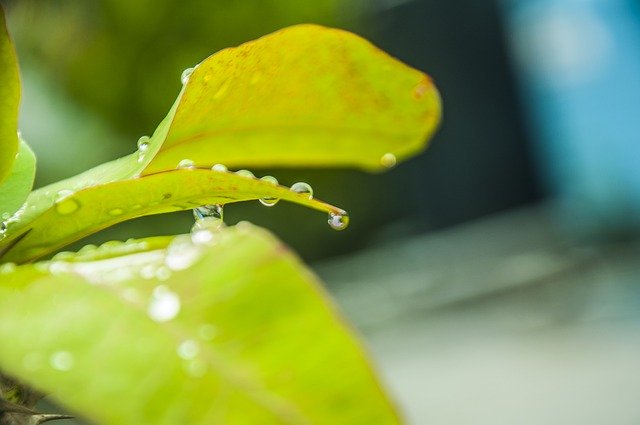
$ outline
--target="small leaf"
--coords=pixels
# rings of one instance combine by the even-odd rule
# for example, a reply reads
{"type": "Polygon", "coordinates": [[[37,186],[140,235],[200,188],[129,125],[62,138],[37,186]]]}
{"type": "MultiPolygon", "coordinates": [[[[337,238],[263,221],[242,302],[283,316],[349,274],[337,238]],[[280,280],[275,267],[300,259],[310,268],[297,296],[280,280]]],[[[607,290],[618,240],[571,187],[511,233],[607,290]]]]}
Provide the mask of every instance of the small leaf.
{"type": "Polygon", "coordinates": [[[260,167],[284,166],[291,167],[353,166],[371,170],[383,169],[422,150],[440,120],[440,100],[434,85],[426,75],[399,62],[358,36],[345,31],[313,25],[299,25],[284,29],[238,47],[223,50],[206,59],[195,68],[176,103],[175,116],[169,115],[170,127],[162,146],[143,173],[148,174],[173,168],[182,158],[192,158],[199,167],[222,163],[231,167],[241,166],[260,167]]]}
{"type": "Polygon", "coordinates": [[[18,111],[20,99],[20,83],[17,58],[14,47],[7,30],[4,13],[0,4],[0,182],[2,182],[10,173],[19,145],[17,133],[17,129],[18,111]]]}
{"type": "Polygon", "coordinates": [[[16,156],[15,162],[13,163],[11,172],[6,180],[0,184],[0,216],[10,215],[17,211],[27,198],[33,185],[35,174],[36,161],[34,153],[24,141],[21,141],[19,150],[16,156]]]}
{"type": "MultiPolygon", "coordinates": [[[[21,263],[38,258],[96,231],[129,219],[149,215],[191,209],[206,204],[220,204],[264,198],[276,198],[293,202],[328,213],[343,214],[342,210],[306,195],[293,192],[287,188],[257,179],[243,177],[231,172],[219,172],[206,169],[178,169],[134,179],[122,180],[87,188],[75,193],[61,192],[59,200],[44,212],[32,219],[19,220],[9,224],[6,238],[1,242],[0,247],[5,247],[2,260],[21,263]]],[[[23,213],[28,215],[34,205],[27,203],[23,213]]]]}
{"type": "Polygon", "coordinates": [[[186,235],[175,237],[167,248],[90,262],[64,261],[22,266],[0,278],[0,341],[11,341],[0,349],[0,368],[12,371],[22,381],[33,384],[73,411],[101,424],[309,424],[396,424],[399,420],[374,375],[363,352],[323,292],[315,277],[285,248],[266,232],[245,223],[217,232],[205,243],[186,235]]]}

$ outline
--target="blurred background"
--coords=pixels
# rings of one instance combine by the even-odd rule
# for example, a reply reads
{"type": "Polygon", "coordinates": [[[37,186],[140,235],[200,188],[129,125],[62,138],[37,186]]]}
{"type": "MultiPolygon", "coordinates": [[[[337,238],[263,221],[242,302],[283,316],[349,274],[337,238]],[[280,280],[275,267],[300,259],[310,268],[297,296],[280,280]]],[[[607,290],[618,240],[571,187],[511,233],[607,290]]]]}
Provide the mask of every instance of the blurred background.
{"type": "MultiPolygon", "coordinates": [[[[224,210],[227,223],[248,220],[271,229],[310,262],[366,341],[386,383],[410,424],[640,424],[640,72],[640,2],[633,0],[336,0],[150,1],[2,0],[20,56],[23,90],[20,131],[38,155],[38,187],[134,151],[138,137],[152,133],[179,93],[181,72],[213,53],[291,24],[309,22],[341,27],[362,35],[401,60],[432,75],[444,98],[444,120],[428,151],[384,174],[372,175],[347,170],[258,170],[258,175],[273,174],[284,184],[307,180],[318,197],[349,210],[352,222],[347,232],[331,232],[323,215],[289,204],[267,209],[256,204],[231,205],[224,210]]],[[[189,212],[131,221],[76,244],[188,231],[193,221],[189,212]]]]}

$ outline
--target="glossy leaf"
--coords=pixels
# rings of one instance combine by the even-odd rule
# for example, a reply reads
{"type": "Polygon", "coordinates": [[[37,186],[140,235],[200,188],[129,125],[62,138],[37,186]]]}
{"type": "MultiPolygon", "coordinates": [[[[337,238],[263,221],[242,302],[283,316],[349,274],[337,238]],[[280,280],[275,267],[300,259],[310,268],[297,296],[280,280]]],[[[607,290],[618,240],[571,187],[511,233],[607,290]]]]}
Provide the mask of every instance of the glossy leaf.
{"type": "MultiPolygon", "coordinates": [[[[33,218],[16,217],[9,225],[6,239],[0,242],[0,248],[3,252],[2,260],[21,263],[38,258],[96,231],[126,220],[142,216],[190,209],[206,204],[222,204],[264,198],[277,198],[297,203],[328,213],[344,214],[343,210],[320,201],[259,179],[243,177],[231,172],[219,172],[206,169],[179,169],[132,179],[122,180],[86,188],[74,193],[61,192],[57,194],[59,199],[43,213],[33,218]]],[[[21,214],[29,214],[34,205],[28,203],[21,214]]]]}
{"type": "Polygon", "coordinates": [[[25,142],[21,140],[19,150],[14,162],[12,165],[12,169],[7,179],[0,184],[0,216],[10,215],[17,211],[27,198],[30,192],[34,182],[36,161],[33,152],[25,142]]]}
{"type": "Polygon", "coordinates": [[[91,262],[62,262],[21,267],[2,275],[0,286],[0,340],[9,342],[0,348],[0,367],[47,392],[65,406],[99,424],[333,424],[398,424],[395,412],[379,386],[363,352],[329,302],[314,277],[286,248],[264,231],[245,223],[203,238],[180,235],[167,247],[123,257],[113,257],[91,262]]]}
{"type": "Polygon", "coordinates": [[[4,13],[0,4],[0,182],[2,182],[10,173],[18,148],[19,143],[17,133],[17,126],[18,112],[20,97],[20,84],[17,59],[14,47],[7,30],[4,13]]]}
{"type": "Polygon", "coordinates": [[[166,117],[171,123],[166,139],[143,174],[148,174],[173,168],[181,159],[190,158],[202,167],[222,163],[228,166],[270,167],[275,166],[352,166],[372,170],[380,169],[413,155],[424,148],[440,119],[440,102],[438,93],[428,76],[392,58],[363,39],[349,32],[312,25],[299,25],[284,29],[238,47],[222,50],[199,64],[190,76],[175,109],[175,115],[166,117]]]}

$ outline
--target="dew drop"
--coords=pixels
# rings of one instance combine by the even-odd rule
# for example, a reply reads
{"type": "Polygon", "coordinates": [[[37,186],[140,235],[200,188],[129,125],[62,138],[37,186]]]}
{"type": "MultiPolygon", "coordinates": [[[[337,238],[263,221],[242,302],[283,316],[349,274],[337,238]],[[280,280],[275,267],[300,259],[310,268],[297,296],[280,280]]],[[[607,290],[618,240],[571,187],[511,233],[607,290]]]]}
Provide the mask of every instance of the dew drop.
{"type": "Polygon", "coordinates": [[[227,172],[228,170],[226,166],[222,164],[214,164],[211,169],[214,171],[219,172],[227,172]]]}
{"type": "Polygon", "coordinates": [[[299,194],[306,194],[308,195],[308,199],[312,199],[313,197],[313,191],[312,187],[308,184],[304,182],[297,182],[292,185],[290,189],[292,191],[299,194]]]}
{"type": "Polygon", "coordinates": [[[80,203],[74,199],[68,198],[61,201],[57,202],[55,207],[57,212],[61,215],[68,215],[78,210],[80,206],[80,203]]]}
{"type": "Polygon", "coordinates": [[[336,213],[330,212],[328,219],[328,223],[331,228],[335,230],[344,230],[348,226],[349,222],[349,215],[345,212],[336,213]]]}
{"type": "Polygon", "coordinates": [[[16,270],[16,266],[17,267],[15,263],[10,262],[8,263],[7,263],[0,265],[0,274],[5,274],[10,273],[16,270]]]}
{"type": "Polygon", "coordinates": [[[180,298],[166,286],[160,285],[154,289],[151,300],[148,306],[147,311],[148,316],[153,320],[157,322],[166,322],[171,320],[176,317],[180,310],[181,306],[180,298]]]}
{"type": "Polygon", "coordinates": [[[178,164],[177,168],[181,169],[185,169],[194,168],[195,166],[195,164],[193,160],[189,159],[182,159],[178,164]]]}
{"type": "Polygon", "coordinates": [[[218,218],[208,217],[196,221],[196,222],[191,229],[191,239],[194,244],[201,245],[211,245],[215,243],[216,239],[216,233],[220,231],[224,226],[224,222],[218,218]]]}
{"type": "Polygon", "coordinates": [[[50,356],[49,362],[52,367],[57,370],[62,371],[68,371],[72,369],[74,365],[75,361],[73,354],[67,351],[57,351],[50,356]]]}
{"type": "Polygon", "coordinates": [[[191,75],[195,69],[195,67],[189,67],[191,68],[186,68],[182,73],[180,78],[182,85],[183,85],[187,84],[191,75]]]}
{"type": "Polygon", "coordinates": [[[150,137],[145,135],[139,138],[137,144],[138,149],[141,153],[147,151],[149,146],[150,138],[150,137]]]}
{"type": "Polygon", "coordinates": [[[177,352],[179,356],[183,359],[188,360],[192,360],[199,354],[200,348],[197,342],[193,340],[184,340],[177,348],[177,352]]]}
{"type": "MultiPolygon", "coordinates": [[[[278,203],[279,199],[274,197],[264,197],[259,199],[259,202],[263,205],[270,207],[278,203]]],[[[276,178],[272,176],[263,176],[260,180],[270,183],[276,186],[278,185],[278,182],[276,178]]]]}
{"type": "Polygon", "coordinates": [[[207,218],[214,218],[222,221],[224,212],[223,205],[219,204],[211,204],[195,208],[193,211],[194,217],[197,220],[201,220],[207,218]]]}
{"type": "Polygon", "coordinates": [[[111,209],[108,213],[112,216],[118,216],[123,214],[124,212],[124,210],[120,208],[113,208],[115,209],[111,209]]]}
{"type": "Polygon", "coordinates": [[[244,169],[236,171],[237,176],[238,175],[247,178],[255,178],[255,176],[251,171],[244,169]]]}
{"type": "Polygon", "coordinates": [[[392,153],[385,153],[380,159],[380,161],[381,165],[387,168],[391,168],[395,166],[397,162],[397,160],[396,156],[392,153]]]}

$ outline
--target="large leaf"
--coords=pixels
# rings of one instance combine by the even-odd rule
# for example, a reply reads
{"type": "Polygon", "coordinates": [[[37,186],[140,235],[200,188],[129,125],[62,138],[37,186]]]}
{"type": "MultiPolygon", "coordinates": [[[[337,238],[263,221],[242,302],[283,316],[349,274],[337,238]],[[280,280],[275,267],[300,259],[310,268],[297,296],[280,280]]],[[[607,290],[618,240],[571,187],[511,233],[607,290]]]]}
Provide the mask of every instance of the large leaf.
{"type": "MultiPolygon", "coordinates": [[[[8,236],[0,246],[4,248],[2,260],[21,263],[38,258],[98,230],[126,220],[147,215],[190,209],[206,204],[220,204],[264,198],[281,199],[301,204],[328,213],[344,216],[345,211],[303,194],[296,193],[285,187],[254,178],[245,177],[234,173],[213,171],[208,169],[179,169],[133,179],[121,180],[84,189],[74,193],[61,192],[60,199],[45,212],[32,219],[9,221],[8,236]]],[[[32,205],[27,204],[21,214],[29,214],[32,205]]]]}
{"type": "Polygon", "coordinates": [[[399,420],[376,381],[363,352],[324,295],[313,275],[290,252],[265,232],[245,223],[219,232],[176,237],[168,247],[121,257],[93,255],[103,260],[64,262],[21,267],[2,276],[0,287],[0,361],[0,367],[47,392],[65,406],[100,424],[350,424],[396,424],[399,420]]]}
{"type": "Polygon", "coordinates": [[[31,190],[35,175],[35,169],[36,163],[35,156],[27,144],[21,140],[19,150],[12,167],[11,172],[5,181],[0,184],[0,216],[11,215],[17,211],[27,198],[31,190]]]}
{"type": "Polygon", "coordinates": [[[20,84],[17,59],[14,47],[7,31],[4,13],[0,4],[0,182],[2,182],[9,174],[17,152],[19,143],[17,133],[17,128],[18,112],[20,97],[20,84]]]}
{"type": "Polygon", "coordinates": [[[173,168],[182,159],[191,158],[200,166],[210,166],[216,162],[231,166],[353,166],[371,170],[381,169],[416,153],[425,147],[440,118],[440,100],[434,85],[426,75],[395,60],[360,37],[345,31],[312,25],[299,25],[290,27],[237,47],[220,51],[199,64],[190,76],[175,111],[166,139],[144,173],[152,173],[173,168]]]}

